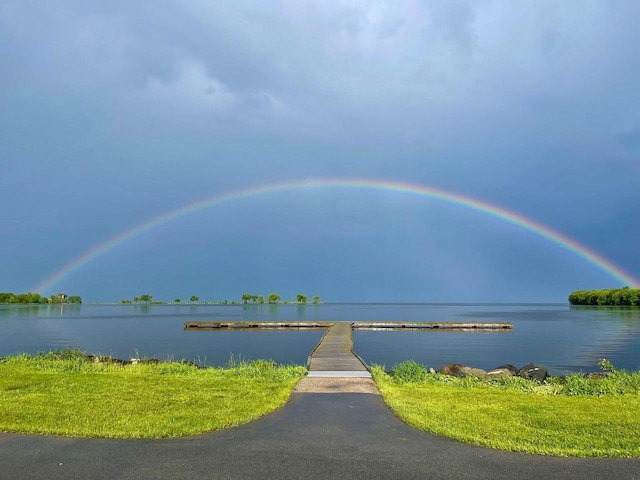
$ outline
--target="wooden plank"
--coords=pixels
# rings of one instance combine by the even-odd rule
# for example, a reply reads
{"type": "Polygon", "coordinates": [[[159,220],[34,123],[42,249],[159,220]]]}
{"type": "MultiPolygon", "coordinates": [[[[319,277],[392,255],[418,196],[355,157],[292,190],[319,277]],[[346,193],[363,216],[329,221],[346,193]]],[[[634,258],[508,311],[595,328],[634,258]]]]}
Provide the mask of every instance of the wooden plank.
{"type": "Polygon", "coordinates": [[[353,345],[351,324],[347,322],[335,322],[329,329],[309,357],[309,371],[330,371],[334,372],[339,371],[368,371],[365,365],[352,351],[353,345]]]}

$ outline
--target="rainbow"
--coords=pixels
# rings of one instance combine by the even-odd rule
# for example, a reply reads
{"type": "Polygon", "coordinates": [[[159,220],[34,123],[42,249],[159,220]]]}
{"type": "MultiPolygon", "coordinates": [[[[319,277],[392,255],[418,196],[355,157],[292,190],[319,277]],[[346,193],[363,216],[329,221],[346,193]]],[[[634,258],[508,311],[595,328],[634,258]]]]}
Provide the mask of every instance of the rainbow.
{"type": "Polygon", "coordinates": [[[207,198],[151,219],[91,248],[52,274],[31,290],[46,293],[67,276],[122,244],[144,233],[184,216],[210,208],[245,199],[283,192],[305,189],[339,188],[384,191],[430,198],[461,206],[486,214],[522,228],[546,239],[568,250],[607,273],[615,279],[634,288],[640,288],[640,281],[604,257],[565,235],[513,211],[473,198],[423,185],[372,179],[314,179],[286,182],[244,189],[207,198]]]}

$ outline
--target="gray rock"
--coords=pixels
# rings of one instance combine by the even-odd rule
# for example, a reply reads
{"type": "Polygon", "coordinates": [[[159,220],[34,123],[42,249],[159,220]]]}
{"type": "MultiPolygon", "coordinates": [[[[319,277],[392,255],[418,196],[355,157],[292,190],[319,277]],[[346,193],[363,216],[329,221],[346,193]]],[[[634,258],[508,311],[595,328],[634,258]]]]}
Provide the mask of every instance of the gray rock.
{"type": "Polygon", "coordinates": [[[435,375],[437,373],[435,369],[431,367],[430,369],[429,367],[429,373],[433,375],[435,375]]]}
{"type": "Polygon", "coordinates": [[[486,373],[487,378],[500,378],[511,377],[517,375],[518,371],[516,369],[514,373],[514,371],[508,368],[503,367],[499,367],[494,369],[486,373]]]}
{"type": "Polygon", "coordinates": [[[519,376],[528,379],[537,381],[542,382],[548,377],[548,373],[546,367],[531,363],[521,368],[519,372],[519,376]]]}
{"type": "Polygon", "coordinates": [[[463,376],[482,378],[486,377],[487,373],[485,370],[478,368],[470,367],[466,367],[466,366],[461,369],[461,371],[463,376]]]}
{"type": "Polygon", "coordinates": [[[453,376],[460,377],[470,376],[471,377],[483,377],[486,375],[486,371],[482,369],[471,367],[466,366],[461,364],[447,364],[440,367],[437,373],[453,376]]]}
{"type": "Polygon", "coordinates": [[[438,369],[437,373],[454,376],[459,377],[463,377],[462,369],[467,367],[461,364],[447,364],[442,366],[438,369]]]}
{"type": "Polygon", "coordinates": [[[510,373],[511,371],[513,376],[517,376],[519,373],[519,369],[514,366],[510,364],[505,364],[507,365],[502,365],[498,367],[497,366],[494,370],[502,369],[506,369],[510,371],[510,373]]]}

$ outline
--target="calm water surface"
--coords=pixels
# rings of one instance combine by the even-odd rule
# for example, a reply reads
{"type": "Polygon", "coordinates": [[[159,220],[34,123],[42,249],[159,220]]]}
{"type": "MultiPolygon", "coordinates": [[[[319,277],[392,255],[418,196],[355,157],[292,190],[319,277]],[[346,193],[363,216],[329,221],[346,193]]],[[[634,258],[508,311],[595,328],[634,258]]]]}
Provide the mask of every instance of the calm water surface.
{"type": "Polygon", "coordinates": [[[401,361],[411,359],[436,368],[445,363],[461,363],[487,369],[506,363],[518,366],[531,362],[544,364],[557,374],[567,371],[595,371],[600,358],[607,358],[620,368],[640,370],[640,309],[591,307],[572,307],[561,304],[323,304],[319,305],[235,305],[156,305],[0,306],[0,356],[77,346],[88,352],[127,358],[140,354],[147,357],[187,359],[215,365],[225,365],[231,356],[244,359],[270,358],[280,363],[305,363],[309,354],[323,334],[323,330],[303,331],[183,331],[183,322],[198,320],[244,320],[351,321],[366,320],[514,322],[514,330],[510,332],[384,331],[354,331],[354,350],[369,363],[383,364],[388,368],[401,361]]]}

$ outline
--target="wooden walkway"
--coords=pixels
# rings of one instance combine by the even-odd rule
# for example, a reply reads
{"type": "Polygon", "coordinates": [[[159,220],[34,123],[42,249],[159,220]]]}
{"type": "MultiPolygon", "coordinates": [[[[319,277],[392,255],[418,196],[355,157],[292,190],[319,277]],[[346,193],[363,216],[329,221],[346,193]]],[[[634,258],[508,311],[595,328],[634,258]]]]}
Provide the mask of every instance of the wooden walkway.
{"type": "Polygon", "coordinates": [[[307,376],[297,387],[306,389],[298,391],[325,393],[337,388],[341,391],[346,391],[344,382],[351,382],[350,387],[355,392],[360,392],[365,387],[376,390],[371,381],[371,375],[365,362],[353,352],[352,329],[389,330],[403,329],[416,330],[446,330],[469,331],[487,330],[494,331],[512,331],[513,323],[491,322],[484,323],[464,322],[404,322],[400,321],[346,322],[288,322],[220,321],[185,322],[184,330],[254,329],[306,329],[329,328],[320,342],[310,354],[307,364],[309,372],[307,376]]]}
{"type": "Polygon", "coordinates": [[[370,378],[370,374],[363,361],[353,353],[352,348],[353,347],[351,322],[336,322],[328,330],[318,345],[310,355],[308,364],[309,368],[309,377],[345,377],[370,378]]]}

